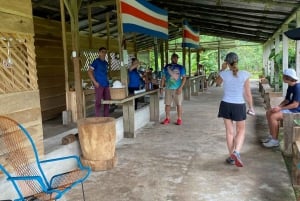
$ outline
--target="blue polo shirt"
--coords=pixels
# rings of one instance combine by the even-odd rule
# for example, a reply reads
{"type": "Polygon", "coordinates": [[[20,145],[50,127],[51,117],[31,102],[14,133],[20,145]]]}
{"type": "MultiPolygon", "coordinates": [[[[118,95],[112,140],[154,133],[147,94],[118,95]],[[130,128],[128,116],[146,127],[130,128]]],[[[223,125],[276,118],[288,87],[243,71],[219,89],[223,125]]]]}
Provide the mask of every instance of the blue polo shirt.
{"type": "Polygon", "coordinates": [[[98,58],[93,61],[93,62],[90,66],[94,71],[94,76],[97,82],[103,87],[109,87],[109,83],[107,73],[108,75],[108,64],[104,59],[104,61],[99,58],[98,58]]]}
{"type": "Polygon", "coordinates": [[[140,80],[141,78],[138,71],[136,70],[138,69],[134,69],[131,71],[128,70],[128,76],[129,80],[128,87],[135,88],[139,88],[140,86],[140,80]]]}

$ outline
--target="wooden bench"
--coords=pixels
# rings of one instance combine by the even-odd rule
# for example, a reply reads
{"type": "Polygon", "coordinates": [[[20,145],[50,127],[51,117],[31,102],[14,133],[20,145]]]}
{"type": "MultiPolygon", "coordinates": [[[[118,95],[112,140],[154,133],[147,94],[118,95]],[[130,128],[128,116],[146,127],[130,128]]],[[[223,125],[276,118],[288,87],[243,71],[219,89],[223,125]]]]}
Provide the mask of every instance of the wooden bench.
{"type": "Polygon", "coordinates": [[[295,140],[294,128],[297,128],[294,126],[297,126],[295,122],[294,123],[294,119],[300,119],[300,113],[284,113],[283,116],[283,132],[284,144],[283,151],[284,155],[289,156],[293,155],[292,154],[292,149],[293,143],[295,140]]]}
{"type": "Polygon", "coordinates": [[[269,84],[269,83],[265,84],[261,84],[262,88],[261,95],[264,99],[265,94],[269,92],[273,92],[274,91],[274,87],[273,89],[269,84]]]}
{"type": "Polygon", "coordinates": [[[269,84],[269,83],[268,79],[264,78],[261,78],[259,81],[259,92],[262,92],[263,89],[263,85],[261,84],[269,84]]]}
{"type": "Polygon", "coordinates": [[[159,89],[156,89],[144,92],[133,95],[131,95],[123,99],[119,100],[102,100],[102,104],[113,104],[122,105],[123,113],[124,138],[132,138],[136,137],[135,132],[135,101],[134,101],[136,98],[143,97],[147,95],[151,96],[150,97],[150,106],[149,104],[150,110],[150,121],[154,121],[158,122],[159,120],[159,89]]]}
{"type": "Polygon", "coordinates": [[[293,158],[292,159],[292,184],[295,186],[299,186],[300,184],[300,127],[298,126],[297,126],[293,128],[293,137],[292,154],[293,158]]]}

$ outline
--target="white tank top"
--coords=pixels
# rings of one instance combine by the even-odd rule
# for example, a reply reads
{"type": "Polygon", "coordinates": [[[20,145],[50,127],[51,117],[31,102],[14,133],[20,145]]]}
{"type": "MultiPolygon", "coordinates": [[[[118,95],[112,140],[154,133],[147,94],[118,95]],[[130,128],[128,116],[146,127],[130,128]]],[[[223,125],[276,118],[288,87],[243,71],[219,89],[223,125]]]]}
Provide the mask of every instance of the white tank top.
{"type": "Polygon", "coordinates": [[[228,71],[223,71],[219,74],[223,80],[223,96],[222,101],[229,103],[235,103],[240,104],[245,103],[244,94],[244,85],[246,80],[250,77],[250,73],[246,71],[242,70],[239,70],[237,74],[237,76],[233,76],[233,74],[231,70],[226,70],[228,71]]]}

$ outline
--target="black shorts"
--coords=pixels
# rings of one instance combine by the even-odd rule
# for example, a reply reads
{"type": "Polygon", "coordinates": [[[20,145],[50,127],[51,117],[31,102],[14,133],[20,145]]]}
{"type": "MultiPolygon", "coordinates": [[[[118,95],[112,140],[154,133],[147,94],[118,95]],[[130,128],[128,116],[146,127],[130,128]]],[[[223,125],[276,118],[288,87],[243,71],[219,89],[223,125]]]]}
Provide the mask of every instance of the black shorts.
{"type": "Polygon", "coordinates": [[[246,105],[245,103],[241,104],[229,103],[222,101],[221,101],[219,109],[218,117],[221,117],[226,119],[230,119],[234,121],[242,121],[246,119],[246,105]]]}

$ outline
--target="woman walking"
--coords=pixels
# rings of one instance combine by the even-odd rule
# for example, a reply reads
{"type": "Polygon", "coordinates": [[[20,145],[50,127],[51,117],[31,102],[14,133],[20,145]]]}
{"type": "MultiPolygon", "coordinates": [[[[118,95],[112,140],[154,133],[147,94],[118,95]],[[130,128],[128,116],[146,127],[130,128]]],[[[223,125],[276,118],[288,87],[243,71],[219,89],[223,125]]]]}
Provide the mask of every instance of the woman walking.
{"type": "Polygon", "coordinates": [[[245,135],[246,106],[247,101],[249,109],[247,113],[254,115],[253,104],[249,78],[250,78],[250,73],[243,70],[239,70],[238,65],[238,55],[233,52],[226,54],[225,62],[222,64],[222,68],[217,79],[217,84],[221,84],[223,81],[223,97],[219,109],[218,117],[223,118],[226,131],[226,138],[229,156],[225,161],[231,164],[234,164],[238,167],[243,167],[243,163],[241,159],[240,152],[244,143],[245,135]],[[230,70],[226,70],[228,65],[229,69],[230,70]]]}

